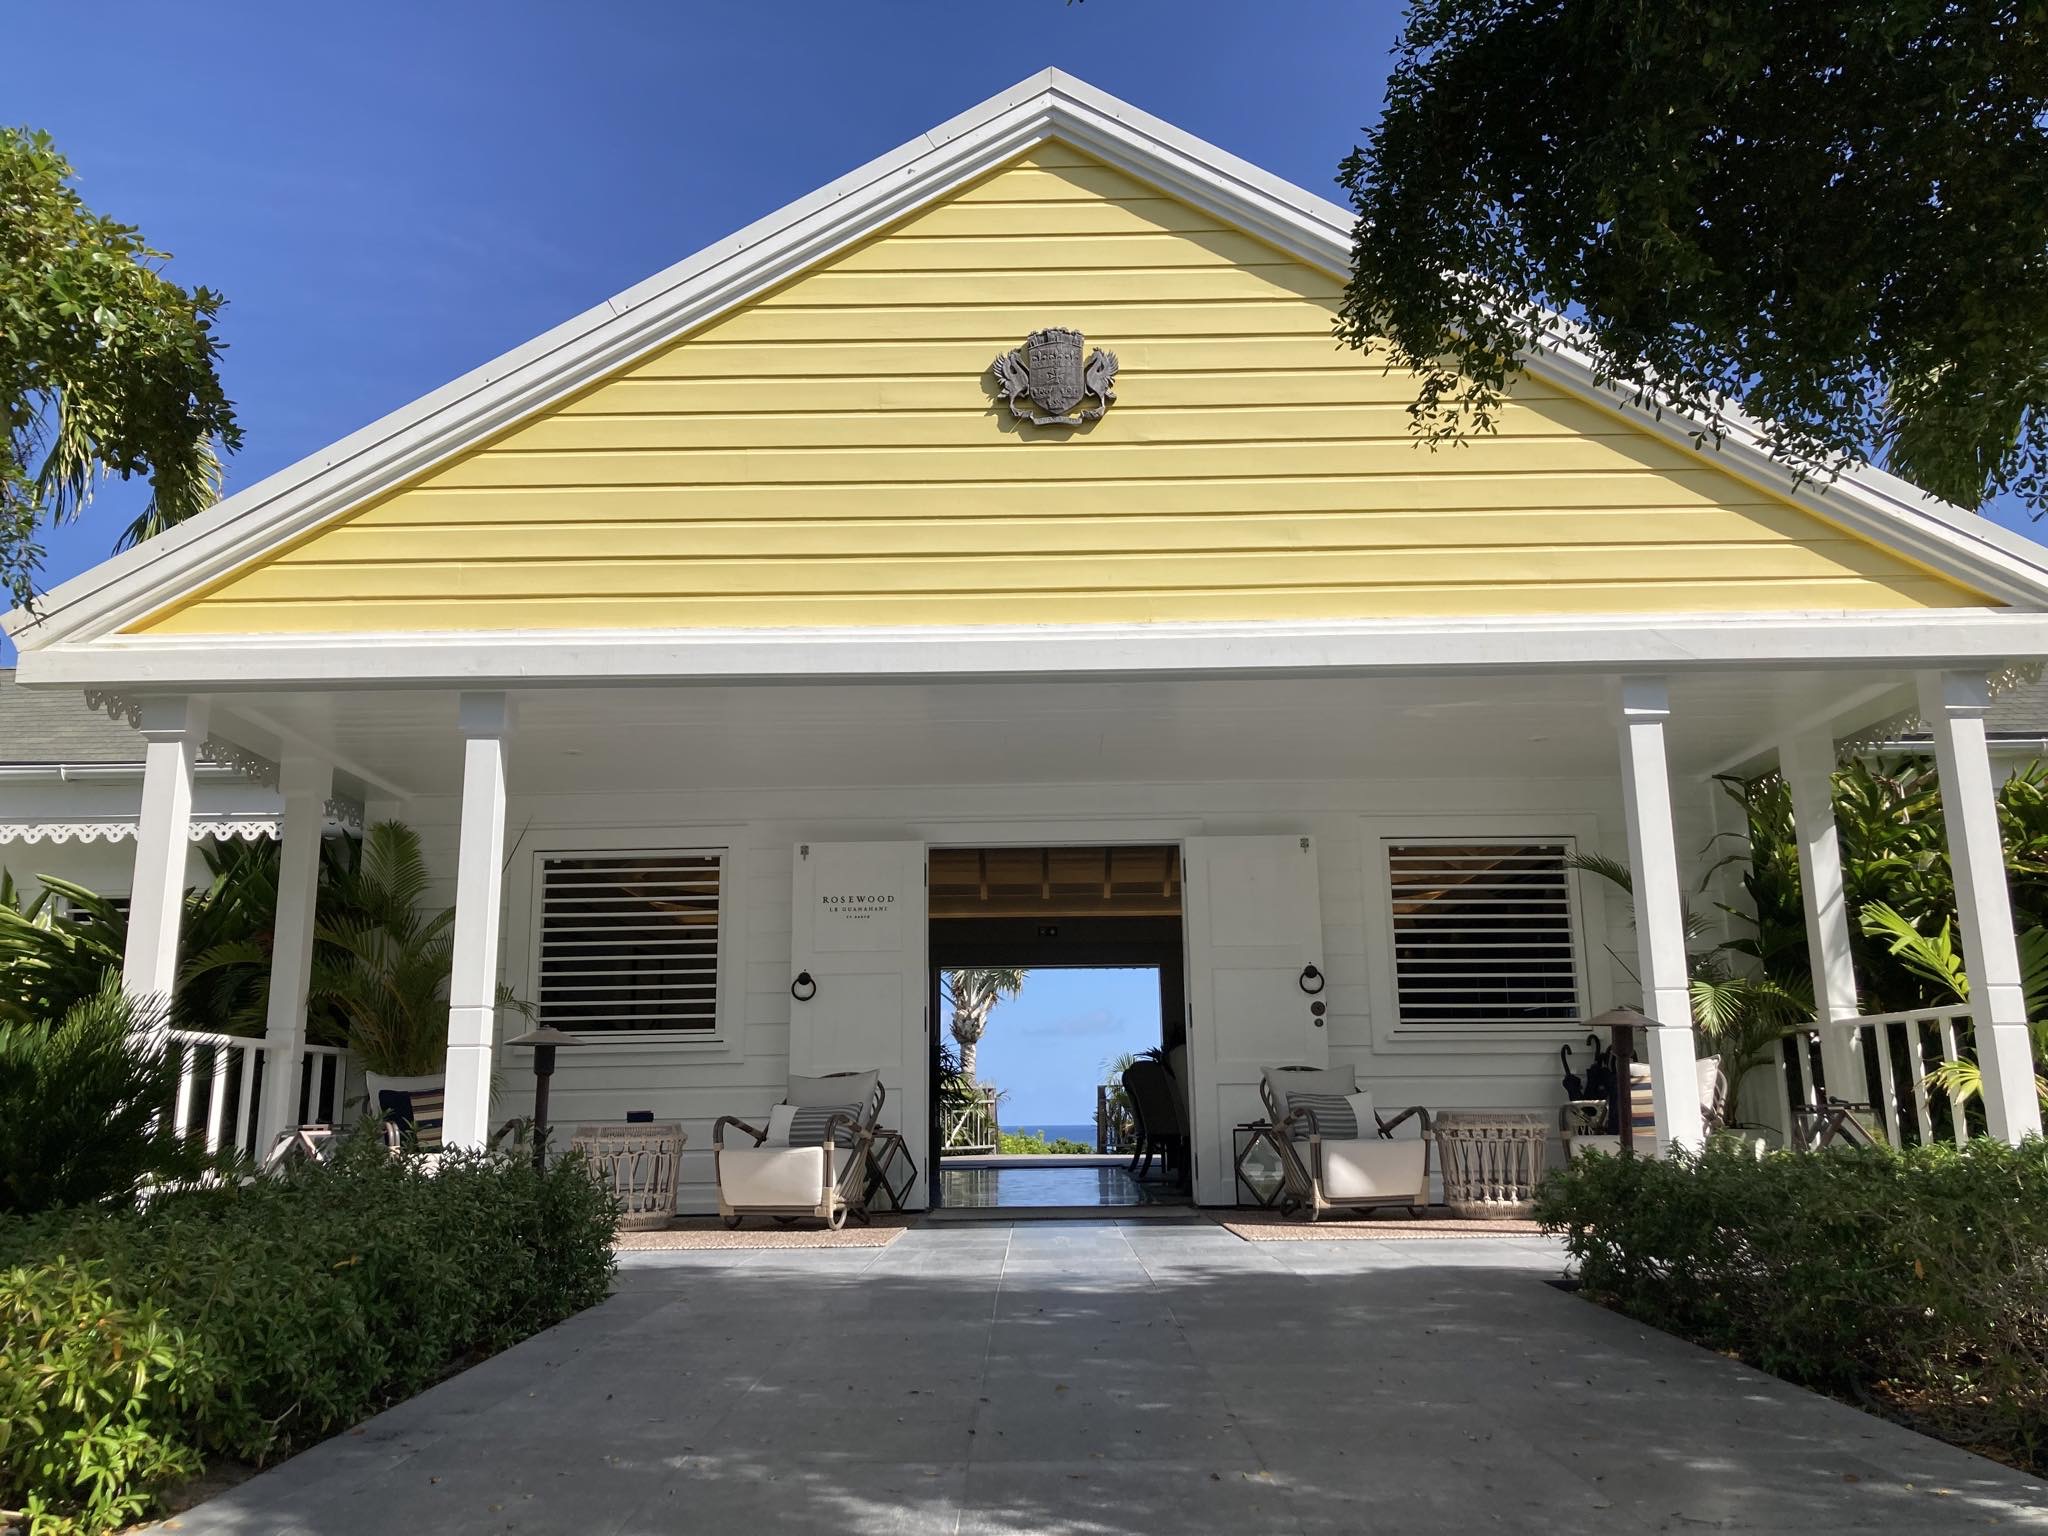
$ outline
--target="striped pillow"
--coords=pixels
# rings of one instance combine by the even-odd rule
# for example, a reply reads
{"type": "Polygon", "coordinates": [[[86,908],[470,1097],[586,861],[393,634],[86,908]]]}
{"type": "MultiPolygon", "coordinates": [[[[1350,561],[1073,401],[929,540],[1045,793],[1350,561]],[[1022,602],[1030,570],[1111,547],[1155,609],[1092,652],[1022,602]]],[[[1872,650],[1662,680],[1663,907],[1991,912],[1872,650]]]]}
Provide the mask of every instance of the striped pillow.
{"type": "Polygon", "coordinates": [[[1648,1063],[1630,1063],[1630,1107],[1632,1128],[1638,1142],[1654,1138],[1657,1129],[1650,1069],[1648,1063]]]}
{"type": "MultiPolygon", "coordinates": [[[[823,1142],[828,1124],[835,1115],[845,1115],[856,1125],[862,1112],[859,1104],[797,1106],[791,1119],[787,1143],[792,1146],[805,1145],[816,1146],[823,1142]]],[[[854,1140],[854,1124],[843,1123],[834,1130],[834,1142],[840,1147],[852,1147],[854,1140]]]]}
{"type": "MultiPolygon", "coordinates": [[[[1359,1138],[1358,1118],[1350,1096],[1335,1094],[1294,1093],[1287,1097],[1287,1113],[1295,1114],[1304,1109],[1313,1112],[1315,1132],[1325,1139],[1351,1141],[1359,1138]]],[[[1306,1120],[1296,1120],[1293,1131],[1294,1138],[1304,1139],[1311,1133],[1306,1120]]]]}
{"type": "Polygon", "coordinates": [[[399,1129],[401,1145],[407,1149],[422,1152],[439,1152],[442,1148],[445,1090],[386,1090],[379,1092],[379,1109],[384,1119],[399,1129]]]}

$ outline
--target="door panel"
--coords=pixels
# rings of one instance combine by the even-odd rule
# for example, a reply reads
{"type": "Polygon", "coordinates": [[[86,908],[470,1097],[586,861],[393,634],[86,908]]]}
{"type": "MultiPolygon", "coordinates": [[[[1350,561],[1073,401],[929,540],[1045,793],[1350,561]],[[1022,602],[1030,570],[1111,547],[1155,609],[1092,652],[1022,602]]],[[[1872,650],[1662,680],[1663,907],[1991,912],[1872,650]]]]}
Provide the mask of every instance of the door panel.
{"type": "Polygon", "coordinates": [[[1185,843],[1190,1022],[1188,1047],[1196,1198],[1204,1206],[1233,1203],[1232,1127],[1264,1116],[1257,1089],[1261,1067],[1277,1064],[1325,1065],[1328,1057],[1326,1018],[1317,1005],[1327,998],[1303,991],[1304,968],[1321,969],[1322,928],[1315,848],[1310,838],[1296,836],[1193,838],[1185,843]]]}
{"type": "MultiPolygon", "coordinates": [[[[807,974],[815,990],[791,1003],[790,1072],[801,1075],[878,1068],[887,1091],[882,1120],[900,1130],[922,1174],[928,1163],[929,1052],[927,1010],[925,845],[919,842],[799,844],[794,859],[791,980],[807,974]]],[[[912,1200],[922,1204],[926,1182],[920,1177],[912,1200]]]]}

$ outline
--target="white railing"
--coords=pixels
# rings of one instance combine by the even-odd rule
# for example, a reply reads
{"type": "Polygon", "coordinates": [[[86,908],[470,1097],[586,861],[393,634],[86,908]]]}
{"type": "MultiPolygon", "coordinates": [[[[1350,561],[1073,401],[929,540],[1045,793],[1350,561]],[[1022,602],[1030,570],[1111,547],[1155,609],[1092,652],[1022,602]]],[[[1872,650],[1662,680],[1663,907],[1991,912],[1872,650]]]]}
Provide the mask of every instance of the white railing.
{"type": "Polygon", "coordinates": [[[1975,1060],[1974,1026],[1968,1008],[1927,1008],[1888,1014],[1839,1018],[1795,1033],[1787,1039],[1787,1118],[1795,1131],[1801,1129],[1788,1110],[1797,1105],[1824,1112],[1828,1098],[1871,1107],[1880,1132],[1896,1149],[1951,1137],[1958,1146],[1984,1131],[1981,1122],[1972,1124],[1969,1105],[1960,1103],[1931,1077],[1942,1064],[1975,1060]],[[1851,1079],[1846,1085],[1828,1081],[1825,1063],[1831,1056],[1853,1066],[1851,1079]]]}
{"type": "Polygon", "coordinates": [[[971,1096],[963,1103],[949,1107],[943,1116],[942,1147],[947,1153],[994,1153],[1000,1144],[996,1091],[990,1088],[969,1089],[971,1096]]]}
{"type": "MultiPolygon", "coordinates": [[[[172,1125],[179,1138],[198,1138],[209,1153],[234,1148],[253,1158],[264,1152],[255,1145],[263,1095],[269,1091],[268,1050],[262,1038],[189,1030],[170,1030],[169,1048],[180,1075],[172,1110],[172,1125]]],[[[278,1086],[292,1097],[291,1125],[334,1123],[343,1118],[348,1052],[333,1046],[309,1045],[303,1048],[296,1073],[278,1086]]]]}

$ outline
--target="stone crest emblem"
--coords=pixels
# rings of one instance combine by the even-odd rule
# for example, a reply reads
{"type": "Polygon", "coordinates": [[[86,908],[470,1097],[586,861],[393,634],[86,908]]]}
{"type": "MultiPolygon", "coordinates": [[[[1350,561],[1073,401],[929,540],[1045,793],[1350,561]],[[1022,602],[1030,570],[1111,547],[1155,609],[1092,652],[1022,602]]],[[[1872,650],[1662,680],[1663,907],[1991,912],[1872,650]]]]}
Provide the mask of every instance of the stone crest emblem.
{"type": "Polygon", "coordinates": [[[1007,403],[1014,417],[1040,425],[1075,425],[1099,419],[1115,399],[1114,380],[1118,365],[1115,355],[1098,348],[1083,361],[1085,338],[1080,331],[1061,326],[1030,332],[1024,346],[995,358],[990,370],[1001,399],[1007,403]],[[1080,410],[1084,400],[1095,402],[1080,410]]]}

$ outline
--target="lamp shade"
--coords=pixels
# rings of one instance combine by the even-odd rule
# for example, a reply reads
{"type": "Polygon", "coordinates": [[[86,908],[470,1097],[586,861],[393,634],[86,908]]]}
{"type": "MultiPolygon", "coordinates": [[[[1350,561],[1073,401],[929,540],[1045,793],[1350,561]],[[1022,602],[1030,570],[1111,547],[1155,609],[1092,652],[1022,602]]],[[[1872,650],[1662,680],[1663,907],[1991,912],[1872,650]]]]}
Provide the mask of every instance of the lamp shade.
{"type": "Polygon", "coordinates": [[[584,1043],[578,1036],[561,1031],[550,1025],[543,1024],[528,1032],[503,1042],[508,1046],[579,1046],[584,1043]]]}
{"type": "Polygon", "coordinates": [[[1636,1028],[1656,1028],[1656,1022],[1636,1009],[1625,1006],[1619,1006],[1608,1010],[1587,1022],[1586,1027],[1592,1029],[1611,1029],[1619,1027],[1636,1028]]]}

